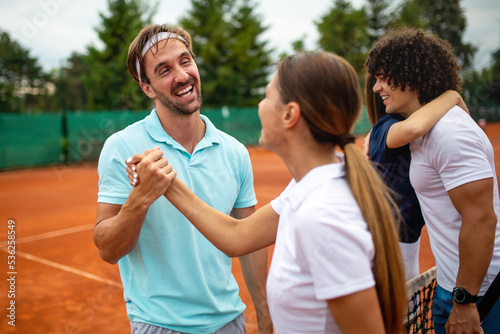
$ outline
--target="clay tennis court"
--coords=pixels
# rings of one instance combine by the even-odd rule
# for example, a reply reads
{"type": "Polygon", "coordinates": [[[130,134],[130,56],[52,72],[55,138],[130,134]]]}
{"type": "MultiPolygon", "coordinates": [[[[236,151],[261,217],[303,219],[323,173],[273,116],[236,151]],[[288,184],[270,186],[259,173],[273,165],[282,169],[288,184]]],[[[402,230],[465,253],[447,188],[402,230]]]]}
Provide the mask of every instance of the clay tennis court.
{"type": "MultiPolygon", "coordinates": [[[[101,260],[92,241],[92,233],[95,217],[98,178],[95,163],[73,166],[56,165],[37,169],[0,172],[0,257],[1,279],[0,289],[1,311],[0,332],[6,333],[126,333],[130,332],[117,265],[111,265],[101,260]],[[15,228],[16,241],[15,252],[15,267],[9,268],[8,235],[15,228]],[[7,323],[15,318],[15,328],[7,323]],[[10,305],[15,301],[15,311],[10,305]]],[[[279,194],[289,182],[290,176],[283,163],[276,155],[261,148],[250,147],[249,151],[254,169],[255,185],[259,206],[268,202],[279,194]]],[[[252,303],[243,281],[238,260],[233,260],[234,267],[233,272],[240,284],[242,300],[248,305],[246,312],[248,334],[256,332],[256,321],[252,303]]],[[[495,149],[497,171],[500,175],[500,123],[487,125],[486,131],[495,149]]],[[[421,272],[433,266],[434,262],[425,232],[421,248],[421,272]]],[[[271,246],[269,252],[270,258],[273,250],[271,246]]]]}

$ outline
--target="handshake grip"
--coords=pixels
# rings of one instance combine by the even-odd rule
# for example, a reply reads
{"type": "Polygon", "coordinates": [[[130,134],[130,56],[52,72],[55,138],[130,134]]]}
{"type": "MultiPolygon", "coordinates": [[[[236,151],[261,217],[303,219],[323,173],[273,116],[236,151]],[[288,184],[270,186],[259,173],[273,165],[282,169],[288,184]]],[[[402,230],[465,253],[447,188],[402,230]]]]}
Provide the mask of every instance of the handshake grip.
{"type": "Polygon", "coordinates": [[[146,150],[143,154],[134,154],[134,156],[130,157],[125,161],[126,169],[130,183],[134,187],[138,185],[140,181],[139,178],[139,174],[140,164],[144,164],[148,167],[146,167],[151,176],[152,175],[160,173],[168,176],[169,179],[172,180],[176,178],[176,173],[173,169],[173,167],[169,164],[167,159],[163,157],[163,153],[158,147],[154,147],[156,148],[146,150]]]}

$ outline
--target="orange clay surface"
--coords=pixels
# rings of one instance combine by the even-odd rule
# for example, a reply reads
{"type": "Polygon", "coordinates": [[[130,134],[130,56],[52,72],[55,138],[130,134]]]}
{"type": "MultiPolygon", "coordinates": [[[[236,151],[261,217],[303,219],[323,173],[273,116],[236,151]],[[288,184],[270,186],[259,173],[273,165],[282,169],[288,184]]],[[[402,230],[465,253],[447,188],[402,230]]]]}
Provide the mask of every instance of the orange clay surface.
{"type": "MultiPolygon", "coordinates": [[[[26,170],[0,172],[0,333],[106,333],[130,333],[130,326],[126,314],[118,268],[101,260],[92,241],[92,233],[95,217],[98,178],[95,163],[76,166],[55,166],[26,170]],[[15,228],[15,267],[9,269],[8,246],[9,219],[15,228]],[[15,302],[15,311],[8,310],[12,302],[15,302]],[[15,318],[15,328],[7,323],[15,318]]],[[[290,175],[283,163],[276,155],[262,148],[250,147],[249,151],[255,173],[255,187],[260,207],[279,195],[290,180],[290,175]]],[[[255,333],[257,328],[253,305],[243,280],[238,260],[233,260],[234,274],[241,287],[241,297],[248,307],[245,312],[248,334],[255,333]]],[[[421,272],[435,265],[429,246],[425,229],[421,246],[420,264],[421,272]]],[[[486,131],[495,148],[496,166],[500,166],[500,124],[487,124],[486,131]]],[[[270,262],[273,248],[269,247],[270,262]]],[[[362,145],[362,138],[358,138],[358,144],[362,145]]]]}

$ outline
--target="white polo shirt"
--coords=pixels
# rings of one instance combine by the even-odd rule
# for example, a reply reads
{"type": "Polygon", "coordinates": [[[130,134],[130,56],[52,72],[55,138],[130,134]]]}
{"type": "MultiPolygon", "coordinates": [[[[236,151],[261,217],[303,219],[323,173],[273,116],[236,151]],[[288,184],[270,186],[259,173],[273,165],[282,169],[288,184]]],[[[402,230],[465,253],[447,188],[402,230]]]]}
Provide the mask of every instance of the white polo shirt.
{"type": "Polygon", "coordinates": [[[374,247],[371,235],[346,180],[343,163],[335,163],[313,169],[298,183],[293,180],[279,197],[271,202],[272,207],[280,216],[275,247],[267,282],[267,290],[268,302],[276,333],[341,333],[328,308],[326,301],[370,288],[375,285],[372,269],[372,261],[374,257],[374,247]]]}

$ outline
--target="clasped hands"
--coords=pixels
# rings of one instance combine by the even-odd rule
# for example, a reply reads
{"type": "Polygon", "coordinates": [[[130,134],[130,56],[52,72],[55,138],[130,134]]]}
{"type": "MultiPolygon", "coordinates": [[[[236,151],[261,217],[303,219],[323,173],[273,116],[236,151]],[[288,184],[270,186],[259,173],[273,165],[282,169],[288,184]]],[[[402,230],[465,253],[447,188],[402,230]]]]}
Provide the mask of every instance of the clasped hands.
{"type": "Polygon", "coordinates": [[[138,189],[141,189],[147,197],[157,198],[164,194],[176,176],[176,172],[165,157],[163,157],[163,152],[158,147],[146,150],[143,154],[136,154],[125,161],[127,166],[126,169],[131,185],[138,189]],[[139,179],[141,180],[139,185],[139,179]]]}

